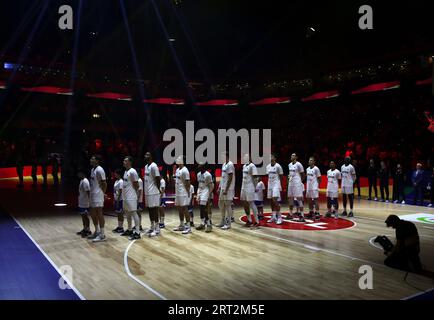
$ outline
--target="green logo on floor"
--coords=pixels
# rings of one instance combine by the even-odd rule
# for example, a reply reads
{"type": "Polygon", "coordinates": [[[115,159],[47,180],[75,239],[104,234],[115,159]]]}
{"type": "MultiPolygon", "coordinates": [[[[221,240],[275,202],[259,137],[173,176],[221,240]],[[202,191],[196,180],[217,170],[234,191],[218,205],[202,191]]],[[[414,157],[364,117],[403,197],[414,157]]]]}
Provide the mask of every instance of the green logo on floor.
{"type": "Polygon", "coordinates": [[[400,219],[408,221],[417,222],[421,223],[434,224],[434,214],[426,213],[417,213],[415,214],[411,214],[399,216],[401,218],[400,219]]]}

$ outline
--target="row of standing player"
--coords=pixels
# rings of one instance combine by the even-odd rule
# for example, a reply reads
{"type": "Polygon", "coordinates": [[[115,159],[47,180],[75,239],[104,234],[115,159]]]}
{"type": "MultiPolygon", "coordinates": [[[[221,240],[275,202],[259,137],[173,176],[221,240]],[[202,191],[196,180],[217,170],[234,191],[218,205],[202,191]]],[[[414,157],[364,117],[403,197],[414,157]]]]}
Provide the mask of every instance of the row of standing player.
{"type": "MultiPolygon", "coordinates": [[[[297,155],[293,152],[288,168],[289,172],[287,180],[287,193],[289,204],[289,213],[285,219],[296,219],[300,222],[305,222],[305,217],[303,210],[304,191],[309,204],[309,218],[320,219],[319,206],[319,188],[321,181],[321,172],[315,164],[315,159],[311,156],[306,172],[301,163],[297,161],[297,155]],[[306,177],[306,191],[303,182],[306,177]]],[[[338,219],[338,210],[339,183],[341,179],[341,189],[343,196],[343,216],[353,217],[354,195],[354,185],[356,178],[355,168],[351,163],[351,159],[347,156],[339,172],[334,161],[330,161],[330,168],[327,172],[327,210],[326,217],[334,216],[338,219]],[[347,201],[351,207],[348,214],[347,210],[347,201]]],[[[247,219],[246,225],[254,228],[258,227],[259,213],[262,213],[263,207],[261,196],[263,184],[257,175],[257,169],[247,153],[243,158],[243,177],[240,195],[240,199],[243,205],[247,219]],[[254,221],[252,221],[250,211],[253,212],[254,221]]],[[[234,196],[234,188],[235,184],[234,175],[235,169],[226,152],[223,161],[221,182],[219,188],[219,206],[221,210],[222,218],[221,222],[218,226],[224,229],[229,229],[233,220],[233,213],[231,203],[234,196]]],[[[283,172],[281,165],[277,163],[275,155],[271,155],[270,164],[265,168],[268,178],[267,197],[271,202],[272,217],[266,223],[282,224],[282,216],[280,212],[283,172]]]]}
{"type": "MultiPolygon", "coordinates": [[[[130,240],[139,239],[141,230],[141,215],[144,189],[146,207],[148,208],[151,226],[146,233],[152,237],[160,234],[160,228],[164,228],[164,216],[163,201],[166,182],[161,178],[158,167],[152,159],[151,153],[147,152],[144,157],[146,162],[143,188],[137,171],[132,166],[132,158],[127,156],[123,162],[125,171],[121,180],[120,172],[116,172],[115,192],[116,210],[118,214],[118,227],[113,231],[129,237],[130,240]],[[123,229],[124,213],[127,217],[128,229],[123,229]],[[131,227],[134,219],[135,227],[131,227]],[[122,209],[119,203],[122,199],[122,209]]],[[[105,240],[104,219],[102,211],[106,186],[104,169],[99,165],[100,159],[94,155],[91,159],[91,180],[90,184],[81,172],[79,191],[79,206],[83,221],[83,229],[79,234],[96,242],[105,240]],[[88,213],[89,211],[95,227],[95,233],[90,233],[88,213]]],[[[314,219],[320,217],[318,200],[321,175],[320,170],[315,165],[315,159],[311,156],[306,172],[294,153],[288,166],[289,171],[287,193],[289,201],[289,212],[287,219],[298,218],[298,221],[304,221],[303,205],[304,181],[306,174],[306,197],[309,202],[309,216],[314,219]]],[[[247,153],[243,158],[243,178],[240,196],[247,218],[246,226],[259,227],[259,213],[262,213],[263,193],[264,186],[258,176],[256,167],[247,153]],[[253,222],[250,211],[252,210],[254,218],[253,222]]],[[[349,216],[353,216],[353,185],[356,178],[355,169],[350,163],[350,158],[346,158],[340,173],[332,160],[328,172],[327,197],[328,217],[334,214],[337,219],[339,183],[341,179],[344,207],[343,216],[347,215],[346,208],[348,196],[350,204],[349,216]]],[[[177,168],[175,178],[175,205],[178,209],[180,224],[174,231],[180,231],[184,234],[191,233],[192,219],[191,208],[194,190],[191,185],[189,172],[181,156],[176,160],[177,168]]],[[[219,196],[219,206],[221,213],[221,222],[216,226],[224,230],[230,229],[233,221],[233,201],[235,194],[235,168],[226,151],[223,155],[222,176],[217,192],[219,196]]],[[[201,223],[196,229],[208,232],[212,231],[211,214],[211,205],[213,197],[214,185],[213,179],[205,164],[199,164],[197,177],[198,183],[197,198],[200,208],[201,223]]],[[[272,154],[270,164],[266,167],[268,178],[267,198],[271,200],[272,217],[266,223],[282,224],[280,206],[283,172],[282,167],[276,161],[276,157],[272,154]]]]}

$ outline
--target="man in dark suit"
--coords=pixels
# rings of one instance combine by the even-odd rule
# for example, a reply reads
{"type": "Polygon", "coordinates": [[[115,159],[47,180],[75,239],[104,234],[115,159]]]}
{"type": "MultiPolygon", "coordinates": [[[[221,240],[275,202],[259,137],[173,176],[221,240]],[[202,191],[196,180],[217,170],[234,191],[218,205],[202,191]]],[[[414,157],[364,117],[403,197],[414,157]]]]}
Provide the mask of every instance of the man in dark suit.
{"type": "Polygon", "coordinates": [[[377,195],[378,197],[377,190],[377,180],[378,174],[377,169],[375,165],[375,163],[373,159],[370,159],[370,163],[368,169],[368,173],[369,191],[369,195],[368,200],[371,200],[372,191],[372,187],[374,190],[375,196],[374,200],[376,201],[378,200],[377,195]]]}
{"type": "Polygon", "coordinates": [[[402,168],[401,164],[397,164],[396,170],[393,177],[393,197],[394,203],[398,203],[400,202],[405,205],[404,183],[405,185],[405,175],[402,169],[402,168]]]}
{"type": "Polygon", "coordinates": [[[421,163],[417,163],[416,168],[412,175],[412,181],[414,189],[414,204],[417,205],[418,198],[420,198],[420,204],[423,205],[423,180],[424,172],[422,169],[422,165],[421,163]]]}

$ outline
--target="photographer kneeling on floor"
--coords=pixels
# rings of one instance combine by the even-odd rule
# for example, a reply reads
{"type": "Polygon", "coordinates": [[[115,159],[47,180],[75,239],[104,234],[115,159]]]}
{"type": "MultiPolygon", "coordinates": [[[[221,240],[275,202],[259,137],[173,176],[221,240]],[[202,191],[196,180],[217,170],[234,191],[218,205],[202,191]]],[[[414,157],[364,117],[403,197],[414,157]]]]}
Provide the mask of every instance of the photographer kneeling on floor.
{"type": "Polygon", "coordinates": [[[384,262],[387,266],[398,269],[419,273],[423,270],[419,256],[420,251],[419,236],[417,229],[414,223],[408,221],[402,220],[396,215],[389,215],[385,222],[388,227],[392,227],[396,232],[396,243],[390,251],[384,251],[387,256],[384,262]]]}

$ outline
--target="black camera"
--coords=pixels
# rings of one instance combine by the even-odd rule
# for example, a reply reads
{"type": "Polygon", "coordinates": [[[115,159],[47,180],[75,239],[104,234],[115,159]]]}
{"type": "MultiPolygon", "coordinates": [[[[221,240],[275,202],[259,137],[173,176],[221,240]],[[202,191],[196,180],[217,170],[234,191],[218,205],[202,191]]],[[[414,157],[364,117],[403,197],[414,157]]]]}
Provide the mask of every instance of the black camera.
{"type": "Polygon", "coordinates": [[[384,251],[386,254],[391,251],[393,250],[394,246],[392,242],[384,235],[380,236],[377,236],[374,241],[374,242],[379,243],[382,247],[384,251]]]}

